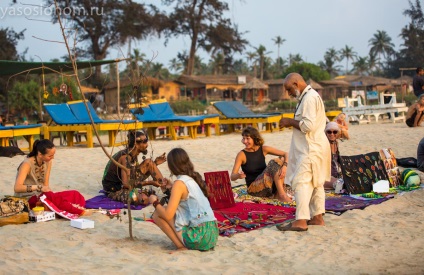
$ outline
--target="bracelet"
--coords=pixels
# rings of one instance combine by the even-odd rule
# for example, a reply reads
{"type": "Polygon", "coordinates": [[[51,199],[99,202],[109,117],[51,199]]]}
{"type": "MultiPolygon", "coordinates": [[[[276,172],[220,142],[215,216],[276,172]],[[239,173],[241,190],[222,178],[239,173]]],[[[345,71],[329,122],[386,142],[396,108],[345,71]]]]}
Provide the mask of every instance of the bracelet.
{"type": "Polygon", "coordinates": [[[157,205],[161,203],[160,202],[159,200],[155,200],[157,201],[153,202],[153,204],[152,204],[155,209],[156,209],[157,205]]]}
{"type": "Polygon", "coordinates": [[[27,185],[26,188],[27,188],[27,192],[32,192],[32,185],[27,185]]]}
{"type": "Polygon", "coordinates": [[[286,166],[287,168],[287,164],[288,165],[286,161],[285,163],[284,161],[283,166],[286,166]]]}
{"type": "Polygon", "coordinates": [[[42,185],[37,185],[37,192],[41,192],[42,190],[42,185]]]}

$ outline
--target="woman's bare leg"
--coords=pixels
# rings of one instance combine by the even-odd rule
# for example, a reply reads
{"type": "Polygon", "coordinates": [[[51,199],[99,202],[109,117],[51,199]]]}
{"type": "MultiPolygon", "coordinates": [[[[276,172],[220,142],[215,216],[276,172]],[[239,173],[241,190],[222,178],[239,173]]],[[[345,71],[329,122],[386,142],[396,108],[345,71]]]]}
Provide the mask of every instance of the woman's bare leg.
{"type": "Polygon", "coordinates": [[[178,251],[179,250],[183,250],[187,249],[183,243],[179,236],[175,230],[174,224],[174,220],[169,221],[162,218],[156,213],[158,212],[154,212],[153,217],[153,219],[156,224],[168,237],[176,246],[178,251]]]}
{"type": "Polygon", "coordinates": [[[284,187],[284,179],[281,179],[279,173],[276,173],[274,176],[274,182],[276,186],[277,190],[277,193],[275,198],[283,202],[292,202],[292,200],[287,194],[284,187]]]}

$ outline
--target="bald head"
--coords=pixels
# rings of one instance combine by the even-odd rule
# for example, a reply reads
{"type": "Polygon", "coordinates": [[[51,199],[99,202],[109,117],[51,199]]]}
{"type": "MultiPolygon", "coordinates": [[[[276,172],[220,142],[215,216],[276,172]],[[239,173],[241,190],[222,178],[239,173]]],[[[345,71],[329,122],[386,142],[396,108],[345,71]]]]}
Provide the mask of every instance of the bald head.
{"type": "Polygon", "coordinates": [[[284,81],[284,86],[285,88],[288,92],[290,96],[296,96],[296,92],[295,91],[297,90],[301,92],[306,88],[307,84],[301,75],[297,73],[291,73],[287,75],[284,81]]]}

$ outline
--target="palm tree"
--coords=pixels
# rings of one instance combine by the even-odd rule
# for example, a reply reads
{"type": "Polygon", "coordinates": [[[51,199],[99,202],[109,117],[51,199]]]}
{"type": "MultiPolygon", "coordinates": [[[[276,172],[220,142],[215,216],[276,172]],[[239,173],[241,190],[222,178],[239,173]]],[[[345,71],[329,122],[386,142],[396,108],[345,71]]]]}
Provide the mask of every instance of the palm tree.
{"type": "Polygon", "coordinates": [[[369,46],[371,46],[370,52],[370,56],[378,56],[378,58],[381,63],[381,55],[382,55],[386,58],[392,54],[394,53],[394,45],[391,41],[391,37],[384,31],[382,31],[378,30],[369,41],[369,46]]]}
{"type": "Polygon", "coordinates": [[[302,63],[303,61],[303,59],[300,54],[289,54],[289,66],[290,66],[297,63],[302,63]]]}
{"type": "MultiPolygon", "coordinates": [[[[252,66],[252,61],[256,59],[257,55],[257,53],[255,52],[247,52],[246,54],[248,66],[252,66]]],[[[254,66],[253,68],[254,76],[256,76],[256,61],[253,66],[254,66]]]]}
{"type": "Polygon", "coordinates": [[[338,73],[340,65],[335,65],[336,62],[340,61],[340,58],[337,51],[334,47],[331,48],[329,48],[325,53],[324,58],[324,62],[321,61],[319,64],[320,67],[325,70],[333,77],[338,73]]]}
{"type": "Polygon", "coordinates": [[[346,59],[346,69],[345,74],[349,73],[348,72],[348,63],[351,58],[353,60],[357,55],[357,53],[353,51],[353,47],[348,47],[346,44],[345,48],[344,48],[340,50],[340,54],[341,60],[346,59]]]}
{"type": "Polygon", "coordinates": [[[272,52],[267,52],[265,46],[261,45],[260,44],[258,48],[254,47],[256,51],[258,57],[260,68],[260,80],[263,80],[264,70],[264,60],[266,56],[267,55],[271,53],[272,52]]]}
{"type": "Polygon", "coordinates": [[[183,68],[183,64],[178,60],[175,58],[174,58],[170,60],[169,65],[170,69],[175,72],[178,73],[180,73],[183,68]]]}
{"type": "Polygon", "coordinates": [[[273,39],[272,39],[275,43],[276,44],[278,49],[277,59],[277,63],[279,66],[278,62],[280,61],[280,45],[281,47],[286,40],[281,38],[281,36],[278,36],[273,39]]]}
{"type": "Polygon", "coordinates": [[[368,66],[368,57],[358,57],[357,61],[353,62],[354,69],[353,69],[355,73],[360,75],[364,75],[364,73],[368,71],[369,67],[368,66]]]}
{"type": "Polygon", "coordinates": [[[379,64],[379,63],[375,55],[373,55],[370,53],[368,57],[368,68],[371,75],[373,75],[375,70],[379,64]]]}

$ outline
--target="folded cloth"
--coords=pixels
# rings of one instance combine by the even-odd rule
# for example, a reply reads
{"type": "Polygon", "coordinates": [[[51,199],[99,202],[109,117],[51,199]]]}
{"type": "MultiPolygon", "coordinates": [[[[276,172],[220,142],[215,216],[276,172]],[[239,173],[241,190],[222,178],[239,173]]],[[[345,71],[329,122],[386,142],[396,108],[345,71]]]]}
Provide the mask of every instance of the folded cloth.
{"type": "MultiPolygon", "coordinates": [[[[127,208],[127,204],[117,201],[112,200],[112,199],[107,197],[107,195],[103,194],[94,197],[90,199],[86,200],[86,205],[84,206],[88,209],[100,209],[98,208],[105,209],[125,209],[127,208]]],[[[142,205],[131,205],[131,209],[134,210],[140,210],[146,206],[142,205]]],[[[100,192],[102,193],[105,191],[101,190],[100,192]]]]}

